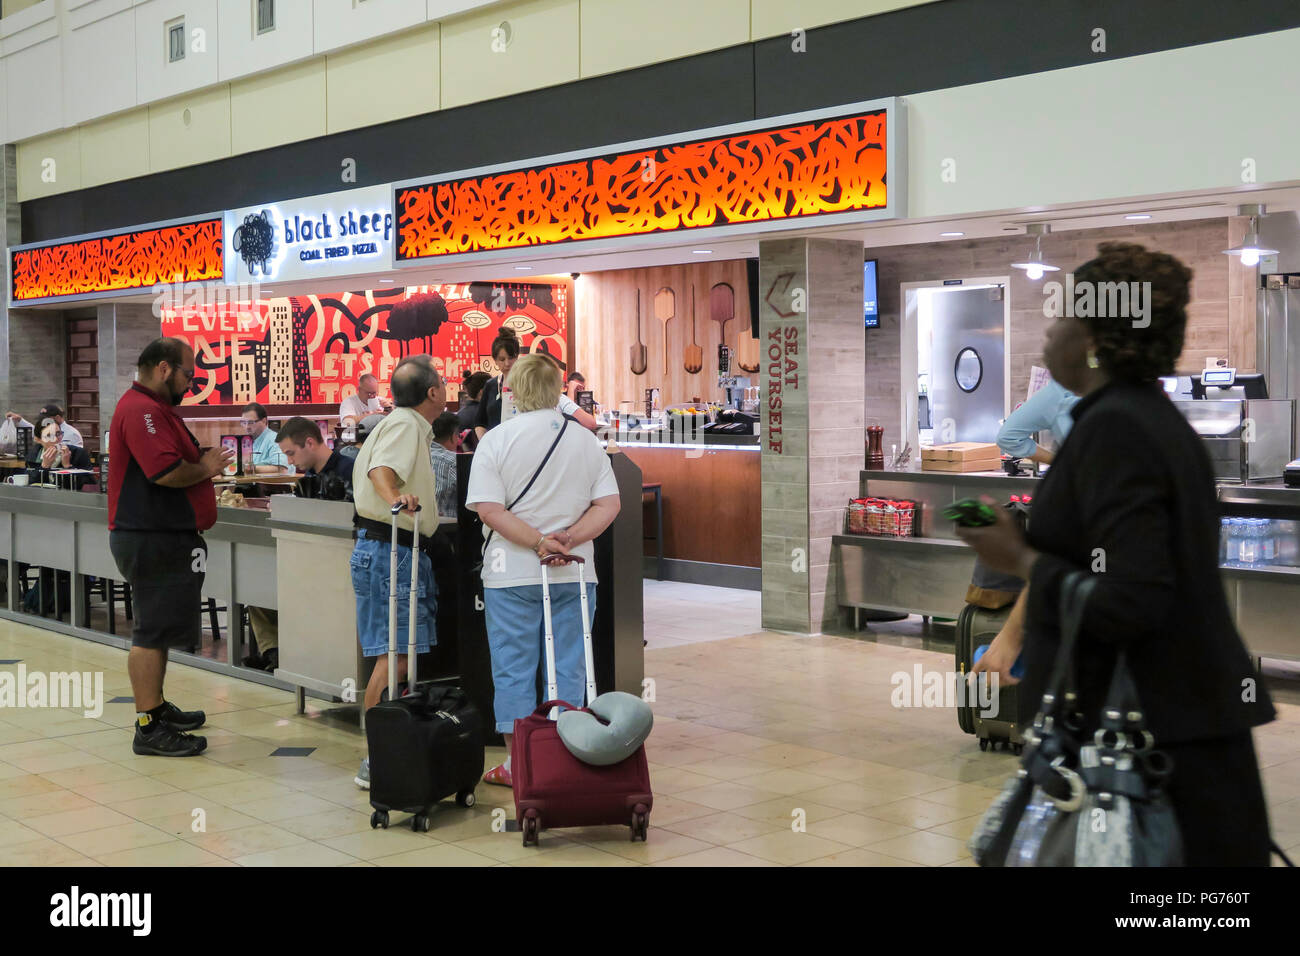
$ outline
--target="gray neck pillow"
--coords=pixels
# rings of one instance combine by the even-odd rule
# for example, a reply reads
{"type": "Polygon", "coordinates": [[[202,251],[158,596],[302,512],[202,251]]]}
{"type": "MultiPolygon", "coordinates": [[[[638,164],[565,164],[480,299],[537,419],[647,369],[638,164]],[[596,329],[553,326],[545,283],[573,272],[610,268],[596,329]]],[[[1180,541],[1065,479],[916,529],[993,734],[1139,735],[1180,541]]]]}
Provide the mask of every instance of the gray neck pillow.
{"type": "Polygon", "coordinates": [[[606,766],[621,762],[637,751],[647,738],[653,725],[652,708],[638,696],[622,692],[610,692],[598,696],[588,705],[591,713],[569,710],[560,714],[557,723],[557,734],[568,750],[578,759],[591,765],[606,766]]]}

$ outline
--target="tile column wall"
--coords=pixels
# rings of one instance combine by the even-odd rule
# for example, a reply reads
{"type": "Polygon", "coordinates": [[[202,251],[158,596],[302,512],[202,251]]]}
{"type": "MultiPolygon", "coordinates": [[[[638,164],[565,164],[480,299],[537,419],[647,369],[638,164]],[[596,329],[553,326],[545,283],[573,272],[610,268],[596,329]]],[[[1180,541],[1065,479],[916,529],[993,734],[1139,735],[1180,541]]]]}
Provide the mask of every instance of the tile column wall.
{"type": "Polygon", "coordinates": [[[864,453],[864,407],[863,252],[860,242],[811,239],[782,239],[761,242],[759,292],[762,411],[762,625],[766,629],[815,634],[838,615],[831,537],[840,531],[846,502],[857,494],[864,453]]]}
{"type": "Polygon", "coordinates": [[[105,432],[109,429],[112,414],[117,402],[134,381],[139,355],[148,343],[160,336],[160,321],[153,313],[152,304],[107,304],[97,308],[98,328],[100,429],[105,432]]]}

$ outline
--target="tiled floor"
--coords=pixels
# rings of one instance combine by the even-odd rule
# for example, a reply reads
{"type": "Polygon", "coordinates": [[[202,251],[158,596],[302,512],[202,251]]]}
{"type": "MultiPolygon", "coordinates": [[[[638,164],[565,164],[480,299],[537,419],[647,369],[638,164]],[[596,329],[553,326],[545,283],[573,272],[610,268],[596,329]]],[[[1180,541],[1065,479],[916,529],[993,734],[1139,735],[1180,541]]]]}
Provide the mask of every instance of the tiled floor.
{"type": "MultiPolygon", "coordinates": [[[[957,732],[951,710],[892,708],[890,675],[914,666],[948,670],[951,657],[911,635],[880,643],[848,637],[799,638],[760,632],[728,637],[728,628],[755,630],[756,594],[647,582],[647,676],[654,678],[656,723],[648,748],[656,796],[649,842],[632,844],[620,827],[544,832],[540,848],[524,849],[517,833],[499,831],[512,800],[508,790],[480,785],[477,808],[440,808],[428,834],[414,834],[399,822],[387,831],[371,831],[367,798],[350,779],[365,745],[355,725],[328,708],[297,718],[290,694],[174,664],[168,675],[169,696],[183,706],[207,710],[209,749],[203,757],[178,760],[134,756],[130,750],[131,703],[108,704],[99,720],[71,711],[0,709],[0,862],[9,865],[540,865],[970,865],[964,841],[1015,760],[1008,753],[980,753],[973,739],[957,732]],[[306,756],[272,756],[281,747],[312,748],[306,756]]],[[[0,660],[21,661],[29,671],[103,671],[106,697],[129,694],[122,651],[0,621],[0,660]]],[[[1300,848],[1300,707],[1288,704],[1281,720],[1256,734],[1277,837],[1283,847],[1300,848]]]]}

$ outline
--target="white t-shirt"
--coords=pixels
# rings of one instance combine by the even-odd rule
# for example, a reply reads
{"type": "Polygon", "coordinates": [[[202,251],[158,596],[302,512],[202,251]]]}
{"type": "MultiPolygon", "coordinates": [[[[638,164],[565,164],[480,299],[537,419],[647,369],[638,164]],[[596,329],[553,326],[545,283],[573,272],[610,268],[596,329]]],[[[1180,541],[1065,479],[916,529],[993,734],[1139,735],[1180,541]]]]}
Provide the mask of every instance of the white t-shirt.
{"type": "MultiPolygon", "coordinates": [[[[571,527],[589,508],[593,500],[620,493],[609,459],[593,433],[571,423],[525,498],[511,512],[540,531],[549,533],[571,527]]],[[[492,502],[507,506],[517,498],[532,477],[564,422],[559,410],[541,410],[520,414],[487,433],[475,451],[468,485],[466,507],[477,512],[477,503],[492,502]]],[[[483,559],[482,577],[485,589],[541,584],[541,568],[535,551],[515,544],[494,533],[483,559]]],[[[589,541],[575,547],[573,553],[586,559],[585,580],[595,584],[594,543],[589,541]]],[[[577,582],[577,565],[551,568],[547,577],[554,583],[577,582]]]]}
{"type": "Polygon", "coordinates": [[[353,394],[344,399],[340,407],[340,418],[353,418],[358,422],[367,415],[382,412],[382,404],[377,396],[363,403],[357,394],[353,394]]]}

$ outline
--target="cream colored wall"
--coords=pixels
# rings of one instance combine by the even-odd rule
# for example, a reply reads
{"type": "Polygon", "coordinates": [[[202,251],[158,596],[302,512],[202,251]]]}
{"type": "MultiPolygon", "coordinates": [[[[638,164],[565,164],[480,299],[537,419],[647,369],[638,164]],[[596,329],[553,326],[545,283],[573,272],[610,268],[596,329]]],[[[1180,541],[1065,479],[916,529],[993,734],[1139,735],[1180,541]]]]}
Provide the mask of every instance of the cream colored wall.
{"type": "Polygon", "coordinates": [[[228,156],[673,59],[777,35],[936,0],[521,0],[514,0],[390,34],[373,41],[321,54],[252,76],[216,85],[21,142],[17,144],[20,201],[224,158],[228,156]],[[509,21],[512,39],[505,51],[493,51],[493,28],[509,21]],[[59,173],[52,183],[41,180],[42,160],[54,158],[59,173]],[[191,111],[188,126],[181,119],[186,107],[191,111]]]}
{"type": "Polygon", "coordinates": [[[4,0],[3,7],[3,15],[6,17],[10,16],[30,7],[42,0],[4,0]]]}

